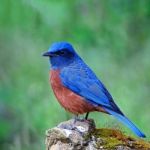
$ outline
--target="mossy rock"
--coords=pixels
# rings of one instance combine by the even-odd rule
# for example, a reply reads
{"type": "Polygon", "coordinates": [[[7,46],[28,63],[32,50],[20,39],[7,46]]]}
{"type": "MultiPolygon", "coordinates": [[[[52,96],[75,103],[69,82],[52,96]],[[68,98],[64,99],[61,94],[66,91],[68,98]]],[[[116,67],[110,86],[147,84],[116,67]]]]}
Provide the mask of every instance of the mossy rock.
{"type": "Polygon", "coordinates": [[[95,139],[101,139],[97,141],[96,144],[97,147],[95,148],[111,149],[111,150],[114,149],[125,149],[129,150],[127,149],[142,150],[150,150],[150,143],[145,141],[141,139],[136,139],[132,137],[124,135],[120,130],[112,129],[103,128],[101,129],[95,129],[95,131],[91,134],[97,138],[95,139]]]}
{"type": "Polygon", "coordinates": [[[65,150],[150,150],[150,143],[141,139],[131,137],[124,134],[119,130],[106,128],[96,129],[95,124],[93,120],[85,120],[77,121],[74,125],[74,120],[69,120],[58,125],[58,126],[51,129],[47,130],[46,135],[46,149],[49,150],[60,150],[58,149],[65,150]]]}

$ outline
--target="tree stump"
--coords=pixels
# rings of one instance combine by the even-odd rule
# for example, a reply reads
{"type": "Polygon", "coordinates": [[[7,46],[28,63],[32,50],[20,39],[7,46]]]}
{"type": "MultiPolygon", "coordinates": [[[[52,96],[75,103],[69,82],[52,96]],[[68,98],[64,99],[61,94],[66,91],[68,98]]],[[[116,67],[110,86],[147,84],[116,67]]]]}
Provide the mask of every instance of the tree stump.
{"type": "Polygon", "coordinates": [[[113,129],[96,129],[95,124],[93,120],[79,120],[74,123],[73,119],[70,120],[65,122],[60,123],[58,126],[53,128],[46,131],[46,150],[150,150],[150,143],[145,141],[141,139],[136,139],[129,136],[124,135],[121,131],[113,129]]]}

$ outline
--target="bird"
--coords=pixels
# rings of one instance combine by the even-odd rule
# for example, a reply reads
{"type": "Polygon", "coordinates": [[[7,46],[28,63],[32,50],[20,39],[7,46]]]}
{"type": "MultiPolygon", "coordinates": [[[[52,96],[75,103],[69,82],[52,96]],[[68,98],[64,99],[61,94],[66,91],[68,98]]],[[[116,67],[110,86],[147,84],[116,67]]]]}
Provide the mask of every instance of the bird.
{"type": "Polygon", "coordinates": [[[88,118],[88,114],[91,112],[96,111],[105,113],[112,116],[129,128],[131,131],[139,137],[144,138],[146,137],[144,133],[142,132],[129,120],[115,103],[113,98],[106,88],[105,86],[92,70],[90,68],[77,53],[74,48],[70,43],[63,41],[59,42],[56,42],[51,44],[47,51],[43,53],[43,56],[49,57],[50,69],[50,83],[54,93],[58,101],[63,108],[67,111],[75,115],[78,115],[86,113],[86,119],[88,118]]]}

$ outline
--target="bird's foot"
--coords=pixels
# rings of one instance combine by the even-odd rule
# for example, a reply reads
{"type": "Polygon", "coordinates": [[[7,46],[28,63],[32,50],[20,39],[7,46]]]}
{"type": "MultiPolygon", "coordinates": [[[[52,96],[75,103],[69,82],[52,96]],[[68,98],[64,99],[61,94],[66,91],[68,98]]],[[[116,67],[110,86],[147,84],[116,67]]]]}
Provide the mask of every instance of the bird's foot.
{"type": "Polygon", "coordinates": [[[76,124],[76,122],[81,121],[81,117],[80,119],[78,115],[75,115],[74,118],[73,124],[76,124]]]}
{"type": "Polygon", "coordinates": [[[87,112],[85,116],[85,120],[88,120],[89,112],[87,112]]]}
{"type": "Polygon", "coordinates": [[[92,120],[90,119],[88,119],[89,113],[88,111],[85,116],[86,117],[81,118],[77,115],[74,116],[74,120],[73,124],[76,124],[76,122],[88,122],[92,120]]]}

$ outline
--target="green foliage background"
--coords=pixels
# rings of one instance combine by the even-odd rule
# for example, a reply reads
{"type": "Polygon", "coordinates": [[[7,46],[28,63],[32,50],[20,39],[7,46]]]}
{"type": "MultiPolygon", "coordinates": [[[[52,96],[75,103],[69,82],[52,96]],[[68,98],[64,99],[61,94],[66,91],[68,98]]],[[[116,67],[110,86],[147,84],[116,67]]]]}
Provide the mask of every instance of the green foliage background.
{"type": "MultiPolygon", "coordinates": [[[[30,150],[34,149],[39,150],[44,149],[44,140],[45,130],[56,125],[60,122],[68,119],[72,116],[65,112],[58,104],[49,86],[49,67],[48,60],[41,56],[42,52],[46,51],[51,43],[55,41],[68,41],[72,43],[78,52],[88,64],[102,80],[113,96],[116,102],[127,116],[150,138],[150,0],[92,0],[61,0],[63,1],[53,0],[1,0],[0,9],[0,149],[15,150],[30,150]]],[[[120,128],[128,134],[133,134],[109,115],[94,112],[89,116],[95,119],[98,127],[111,127],[120,128]]]]}

